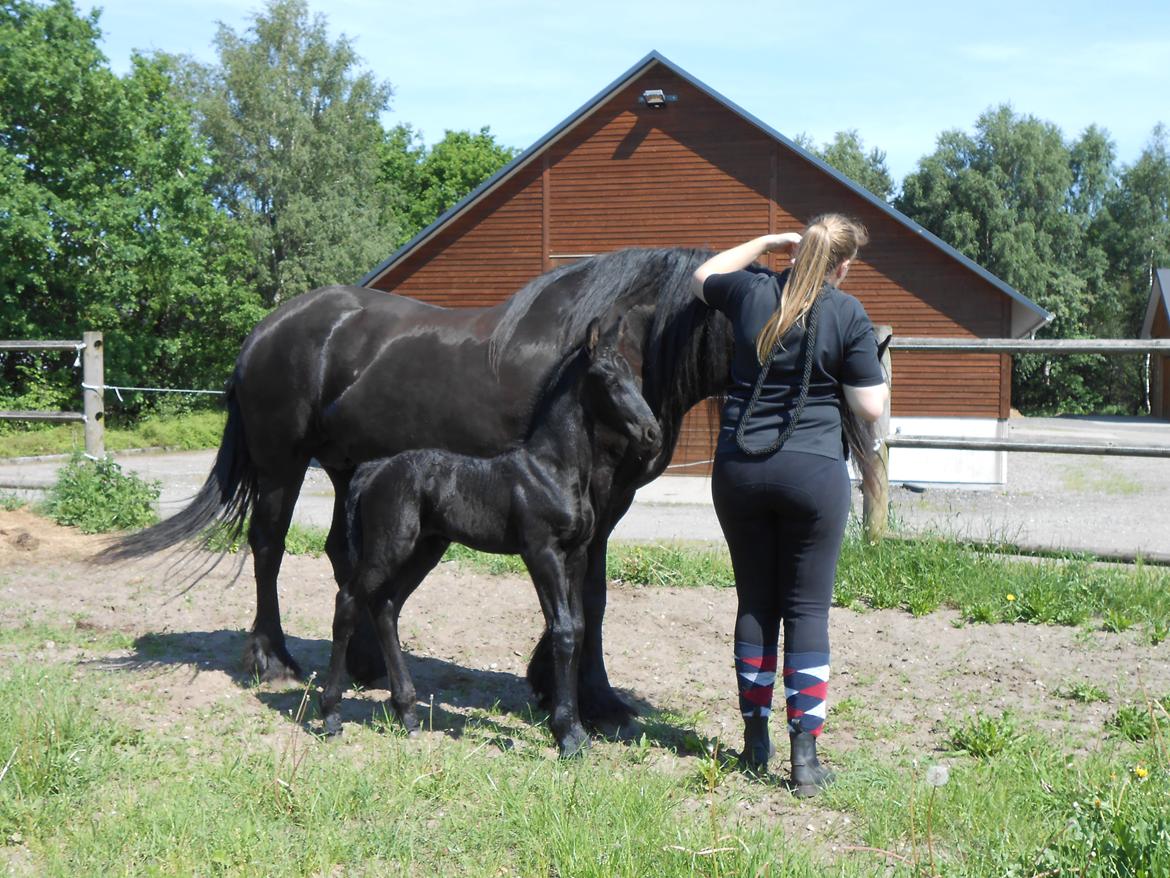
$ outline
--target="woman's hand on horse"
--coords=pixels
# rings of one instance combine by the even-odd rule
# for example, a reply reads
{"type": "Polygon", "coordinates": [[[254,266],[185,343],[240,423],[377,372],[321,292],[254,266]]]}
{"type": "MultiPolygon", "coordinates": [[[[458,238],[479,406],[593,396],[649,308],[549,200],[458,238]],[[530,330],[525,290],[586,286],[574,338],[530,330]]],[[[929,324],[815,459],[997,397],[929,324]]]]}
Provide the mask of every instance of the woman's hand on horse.
{"type": "Polygon", "coordinates": [[[789,255],[794,257],[802,237],[799,233],[793,232],[785,232],[765,236],[766,242],[766,249],[768,252],[775,251],[785,251],[789,255]]]}

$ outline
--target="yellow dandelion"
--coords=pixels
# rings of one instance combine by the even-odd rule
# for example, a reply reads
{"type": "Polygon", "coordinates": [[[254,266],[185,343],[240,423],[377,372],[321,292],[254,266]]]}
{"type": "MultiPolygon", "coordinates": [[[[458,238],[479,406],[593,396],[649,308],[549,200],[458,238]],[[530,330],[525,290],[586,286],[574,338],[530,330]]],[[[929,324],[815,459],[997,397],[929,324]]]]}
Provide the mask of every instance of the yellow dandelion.
{"type": "Polygon", "coordinates": [[[1144,766],[1139,765],[1134,767],[1133,773],[1136,777],[1140,779],[1144,779],[1148,776],[1149,772],[1144,766]]]}
{"type": "Polygon", "coordinates": [[[1006,596],[1007,601],[1012,602],[1016,601],[1016,595],[1012,594],[1013,593],[1008,593],[1006,596]]]}

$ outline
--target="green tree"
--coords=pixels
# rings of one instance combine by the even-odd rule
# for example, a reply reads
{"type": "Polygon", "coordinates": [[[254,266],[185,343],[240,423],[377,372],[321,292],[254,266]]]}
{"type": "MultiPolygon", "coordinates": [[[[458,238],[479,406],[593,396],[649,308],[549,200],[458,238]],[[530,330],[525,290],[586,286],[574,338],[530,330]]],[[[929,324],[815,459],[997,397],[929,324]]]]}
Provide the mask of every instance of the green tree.
{"type": "Polygon", "coordinates": [[[388,106],[392,88],[363,70],[350,40],[343,35],[331,43],[323,15],[310,16],[305,0],[271,0],[243,35],[221,24],[215,40],[219,64],[207,66],[186,59],[185,85],[197,108],[199,130],[210,146],[215,163],[210,186],[219,204],[245,228],[252,255],[253,281],[269,306],[322,284],[354,282],[388,253],[395,237],[383,187],[379,186],[379,146],[384,136],[378,117],[388,106]]]}
{"type": "MultiPolygon", "coordinates": [[[[226,377],[243,334],[261,314],[257,296],[232,281],[244,260],[243,240],[205,192],[209,158],[193,136],[191,114],[173,95],[171,71],[164,62],[136,58],[130,75],[114,76],[96,45],[100,35],[97,12],[81,16],[68,0],[41,4],[19,0],[0,6],[0,215],[0,333],[4,337],[78,338],[84,329],[106,332],[106,380],[114,384],[216,387],[226,377]]],[[[13,355],[3,359],[4,397],[35,407],[76,407],[77,377],[71,370],[33,355],[13,355]]]]}
{"type": "MultiPolygon", "coordinates": [[[[1170,265],[1170,138],[1164,125],[1158,125],[1153,131],[1149,142],[1135,163],[1122,169],[1114,184],[1103,193],[1089,229],[1089,235],[1095,246],[1105,252],[1109,267],[1109,282],[1091,314],[1091,324],[1096,333],[1104,337],[1136,338],[1143,323],[1155,267],[1170,265]]],[[[1114,357],[1102,379],[1107,385],[1108,398],[1122,400],[1121,411],[1145,411],[1146,357],[1114,357]]]]}
{"type": "Polygon", "coordinates": [[[381,156],[383,185],[399,223],[398,245],[404,243],[468,194],[517,155],[517,150],[499,144],[487,125],[478,131],[446,131],[443,139],[428,150],[420,134],[408,125],[399,125],[387,133],[382,146],[381,156]]]}
{"type": "Polygon", "coordinates": [[[820,158],[833,167],[883,200],[890,201],[895,191],[895,183],[886,165],[886,153],[875,147],[867,151],[858,132],[852,129],[836,133],[833,140],[818,148],[809,136],[802,134],[795,139],[798,145],[820,158]]]}
{"type": "MultiPolygon", "coordinates": [[[[973,136],[953,129],[939,136],[935,152],[919,161],[918,168],[904,180],[896,207],[1056,315],[1046,334],[1057,337],[1087,336],[1095,302],[1107,282],[1108,260],[1104,251],[1088,235],[1094,212],[1105,199],[1112,171],[1112,146],[1102,130],[1091,128],[1070,145],[1055,125],[1001,106],[979,116],[973,136]]],[[[1103,366],[1103,357],[1018,357],[1013,372],[1013,400],[1024,411],[1093,411],[1106,404],[1094,376],[1103,366]]]]}

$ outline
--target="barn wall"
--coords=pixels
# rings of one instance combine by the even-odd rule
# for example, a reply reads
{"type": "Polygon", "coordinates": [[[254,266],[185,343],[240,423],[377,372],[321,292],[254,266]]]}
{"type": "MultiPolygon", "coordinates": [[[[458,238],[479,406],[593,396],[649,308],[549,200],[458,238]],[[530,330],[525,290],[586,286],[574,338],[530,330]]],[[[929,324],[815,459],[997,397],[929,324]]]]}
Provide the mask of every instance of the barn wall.
{"type": "MultiPolygon", "coordinates": [[[[699,246],[717,250],[769,231],[799,230],[816,214],[830,209],[856,216],[868,226],[871,239],[843,286],[862,301],[876,324],[890,324],[898,335],[988,337],[1009,335],[1011,300],[996,288],[800,156],[664,67],[656,66],[610,98],[514,175],[377,281],[375,286],[446,306],[494,305],[551,265],[627,246],[699,246]],[[638,103],[642,91],[657,87],[678,98],[659,111],[638,103]]],[[[902,352],[893,357],[894,417],[999,419],[1007,416],[1011,396],[1009,356],[902,352]]],[[[678,472],[701,473],[706,469],[684,465],[710,459],[719,412],[707,402],[687,416],[674,462],[678,472]]]]}
{"type": "Polygon", "coordinates": [[[541,168],[538,162],[523,170],[446,227],[409,257],[377,280],[372,286],[447,307],[472,307],[493,305],[503,300],[544,270],[542,247],[542,197],[541,168]]]}

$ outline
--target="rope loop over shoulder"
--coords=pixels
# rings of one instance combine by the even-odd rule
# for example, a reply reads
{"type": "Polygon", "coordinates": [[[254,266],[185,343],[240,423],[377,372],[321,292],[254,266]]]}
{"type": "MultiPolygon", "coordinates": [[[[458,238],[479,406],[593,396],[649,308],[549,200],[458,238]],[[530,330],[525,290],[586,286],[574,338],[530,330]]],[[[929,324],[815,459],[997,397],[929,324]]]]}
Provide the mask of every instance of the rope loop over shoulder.
{"type": "Polygon", "coordinates": [[[749,400],[742,413],[737,426],[735,437],[738,448],[747,456],[762,456],[770,454],[780,449],[793,433],[805,407],[810,385],[819,316],[824,294],[818,294],[808,313],[802,379],[798,399],[787,425],[772,444],[762,449],[753,449],[746,446],[744,436],[747,424],[761,394],[770,367],[781,347],[781,340],[777,339],[759,373],[749,400]]]}

